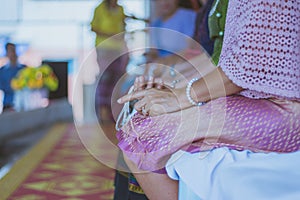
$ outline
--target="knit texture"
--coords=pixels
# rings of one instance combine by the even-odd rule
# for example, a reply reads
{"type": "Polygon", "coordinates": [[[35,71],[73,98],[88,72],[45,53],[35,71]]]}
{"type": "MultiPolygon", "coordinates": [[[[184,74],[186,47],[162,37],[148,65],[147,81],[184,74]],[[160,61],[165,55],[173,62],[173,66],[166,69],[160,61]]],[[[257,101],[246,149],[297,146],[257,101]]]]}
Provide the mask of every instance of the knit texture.
{"type": "Polygon", "coordinates": [[[240,94],[252,98],[258,98],[279,97],[300,100],[300,4],[300,0],[250,0],[240,0],[236,1],[230,1],[226,22],[223,47],[219,65],[230,79],[236,84],[246,89],[240,94]]]}

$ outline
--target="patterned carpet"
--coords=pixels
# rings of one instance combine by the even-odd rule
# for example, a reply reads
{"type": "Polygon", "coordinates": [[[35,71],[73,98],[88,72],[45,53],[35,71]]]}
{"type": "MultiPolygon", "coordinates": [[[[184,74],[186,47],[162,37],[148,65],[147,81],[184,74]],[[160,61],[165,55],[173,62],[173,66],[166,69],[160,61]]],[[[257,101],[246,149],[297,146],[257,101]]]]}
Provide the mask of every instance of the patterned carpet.
{"type": "Polygon", "coordinates": [[[17,162],[6,176],[0,180],[0,199],[25,200],[88,200],[92,200],[96,199],[103,200],[108,200],[113,198],[113,189],[114,170],[103,165],[92,156],[89,153],[84,147],[80,140],[73,124],[56,124],[51,130],[37,145],[32,148],[30,152],[17,162]]]}

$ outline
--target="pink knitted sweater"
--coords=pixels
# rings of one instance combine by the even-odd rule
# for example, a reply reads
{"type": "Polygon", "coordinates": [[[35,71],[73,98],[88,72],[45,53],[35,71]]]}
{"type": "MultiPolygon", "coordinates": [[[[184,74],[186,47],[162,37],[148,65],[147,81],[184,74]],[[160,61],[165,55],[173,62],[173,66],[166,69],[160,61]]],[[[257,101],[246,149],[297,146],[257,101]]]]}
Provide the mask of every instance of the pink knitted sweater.
{"type": "Polygon", "coordinates": [[[236,84],[246,89],[240,94],[252,98],[259,98],[278,97],[297,100],[300,100],[300,0],[231,0],[228,5],[231,9],[228,10],[225,30],[223,47],[220,59],[219,65],[230,79],[236,84]]]}

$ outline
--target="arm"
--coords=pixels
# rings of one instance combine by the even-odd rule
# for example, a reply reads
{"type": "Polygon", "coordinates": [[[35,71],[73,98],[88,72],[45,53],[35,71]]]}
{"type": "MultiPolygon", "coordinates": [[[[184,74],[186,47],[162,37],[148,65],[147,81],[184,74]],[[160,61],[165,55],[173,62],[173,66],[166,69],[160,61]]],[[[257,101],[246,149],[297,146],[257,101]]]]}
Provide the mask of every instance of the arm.
{"type": "Polygon", "coordinates": [[[108,37],[106,38],[114,36],[116,34],[111,34],[105,33],[100,30],[95,28],[92,26],[91,29],[91,31],[95,32],[98,36],[104,37],[108,37]]]}
{"type": "MultiPolygon", "coordinates": [[[[160,115],[165,113],[169,113],[176,112],[183,109],[191,107],[192,105],[189,101],[186,95],[186,88],[184,87],[176,89],[169,89],[167,86],[162,89],[154,88],[148,89],[146,88],[124,96],[118,99],[118,103],[123,103],[137,99],[139,101],[134,105],[135,109],[139,112],[147,113],[151,115],[160,115]]],[[[199,80],[195,82],[192,86],[191,94],[192,99],[197,102],[207,102],[214,99],[231,95],[236,94],[244,89],[234,84],[224,73],[221,68],[217,68],[199,80]]]]}
{"type": "MultiPolygon", "coordinates": [[[[187,79],[195,76],[199,77],[200,76],[202,77],[216,68],[216,66],[212,64],[210,57],[206,53],[197,49],[198,45],[196,48],[191,47],[190,49],[187,49],[165,57],[160,58],[152,59],[156,56],[145,55],[149,58],[151,57],[151,59],[147,59],[149,63],[156,63],[158,64],[155,70],[153,76],[162,78],[167,82],[171,82],[175,79],[183,79],[182,75],[187,79]],[[174,77],[170,76],[170,70],[165,70],[169,67],[173,67],[173,68],[177,75],[174,77]],[[176,76],[178,75],[182,77],[176,76]]],[[[187,83],[183,80],[180,80],[181,82],[175,86],[179,87],[187,83]]],[[[144,75],[148,75],[146,72],[144,75]]]]}
{"type": "MultiPolygon", "coordinates": [[[[97,35],[98,36],[106,38],[108,38],[113,36],[117,33],[107,33],[107,31],[102,30],[101,25],[102,24],[103,26],[103,21],[110,20],[107,16],[103,14],[104,12],[102,11],[107,9],[106,6],[100,5],[94,10],[93,18],[90,24],[91,28],[91,31],[95,32],[97,35]]],[[[122,9],[119,11],[123,13],[123,9],[122,9]]],[[[125,19],[125,15],[123,15],[123,20],[125,19]]],[[[125,23],[124,20],[123,23],[125,23]]]]}
{"type": "Polygon", "coordinates": [[[192,88],[194,92],[191,92],[191,97],[196,101],[205,102],[221,97],[228,96],[239,93],[239,92],[243,90],[244,89],[240,87],[235,84],[228,78],[220,67],[218,67],[213,71],[205,76],[204,77],[193,84],[192,88]]]}
{"type": "Polygon", "coordinates": [[[175,84],[176,88],[186,87],[188,80],[190,80],[193,78],[203,77],[211,72],[217,68],[211,61],[210,57],[205,54],[207,53],[200,52],[198,55],[194,56],[187,61],[183,59],[183,55],[179,56],[181,55],[176,56],[178,62],[169,65],[164,63],[167,66],[162,69],[158,68],[157,70],[160,78],[164,80],[164,82],[171,83],[175,80],[176,80],[180,81],[175,84]],[[172,70],[167,67],[171,67],[172,66],[174,71],[176,74],[172,76],[170,72],[172,70]]]}
{"type": "MultiPolygon", "coordinates": [[[[125,96],[121,97],[118,101],[118,103],[124,103],[135,99],[139,100],[135,105],[135,109],[140,112],[145,111],[151,115],[162,115],[160,114],[175,112],[192,106],[188,99],[186,95],[186,87],[175,89],[160,89],[154,88],[141,90],[125,96]]],[[[221,68],[216,68],[214,70],[199,80],[195,82],[192,86],[192,90],[191,95],[192,99],[197,102],[207,102],[214,99],[235,94],[244,89],[234,84],[224,73],[221,68]]]]}
{"type": "MultiPolygon", "coordinates": [[[[192,85],[191,92],[190,94],[192,99],[196,102],[207,102],[220,97],[230,96],[231,95],[236,94],[243,90],[244,89],[240,87],[235,84],[228,78],[220,67],[218,67],[197,81],[192,85]]],[[[181,105],[181,109],[187,108],[192,106],[188,99],[186,95],[186,87],[181,87],[183,88],[176,89],[176,95],[181,105]]],[[[175,110],[173,111],[177,111],[179,110],[175,110]]]]}

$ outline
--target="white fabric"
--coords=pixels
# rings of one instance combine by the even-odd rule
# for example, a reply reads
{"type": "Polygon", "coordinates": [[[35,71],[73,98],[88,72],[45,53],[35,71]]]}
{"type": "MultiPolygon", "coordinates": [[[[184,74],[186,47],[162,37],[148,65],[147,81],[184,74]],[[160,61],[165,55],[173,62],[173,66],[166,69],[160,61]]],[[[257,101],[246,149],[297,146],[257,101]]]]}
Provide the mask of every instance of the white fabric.
{"type": "Polygon", "coordinates": [[[186,152],[180,151],[174,154],[168,162],[166,166],[167,172],[172,179],[179,180],[179,200],[260,200],[300,200],[300,151],[286,154],[271,153],[267,154],[263,153],[253,153],[249,151],[241,151],[231,150],[227,148],[219,148],[211,151],[192,154],[186,152]]]}

